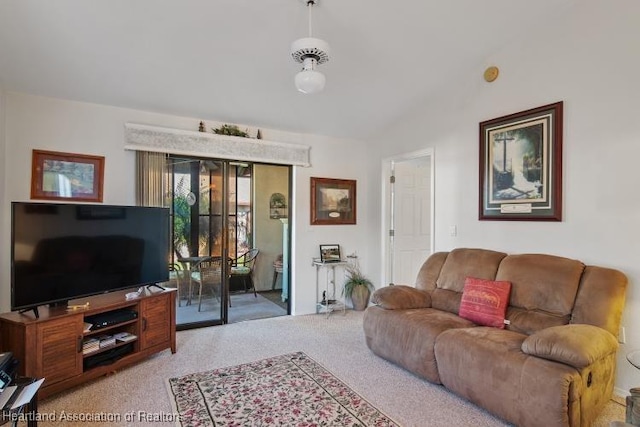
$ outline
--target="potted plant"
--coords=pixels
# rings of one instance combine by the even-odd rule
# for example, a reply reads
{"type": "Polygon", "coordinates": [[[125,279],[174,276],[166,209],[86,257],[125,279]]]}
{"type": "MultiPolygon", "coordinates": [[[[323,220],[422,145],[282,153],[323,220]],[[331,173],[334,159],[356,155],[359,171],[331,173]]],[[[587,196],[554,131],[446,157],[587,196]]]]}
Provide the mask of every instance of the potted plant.
{"type": "Polygon", "coordinates": [[[351,300],[354,310],[358,311],[362,311],[366,309],[368,305],[371,292],[375,289],[373,284],[360,270],[359,265],[351,264],[345,268],[345,281],[343,289],[343,294],[351,300]]]}

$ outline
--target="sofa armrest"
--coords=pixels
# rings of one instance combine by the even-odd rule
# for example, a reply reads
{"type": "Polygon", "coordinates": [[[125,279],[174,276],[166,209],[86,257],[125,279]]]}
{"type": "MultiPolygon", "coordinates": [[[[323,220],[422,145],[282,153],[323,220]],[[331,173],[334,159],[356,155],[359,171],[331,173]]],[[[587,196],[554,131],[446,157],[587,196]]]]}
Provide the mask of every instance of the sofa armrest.
{"type": "Polygon", "coordinates": [[[381,288],[375,291],[372,297],[372,303],[382,308],[391,310],[400,309],[426,308],[431,307],[431,296],[429,292],[404,285],[394,285],[381,288]]]}
{"type": "Polygon", "coordinates": [[[600,359],[616,352],[618,348],[617,339],[609,332],[596,326],[584,324],[572,324],[546,328],[534,333],[525,339],[522,344],[522,351],[527,354],[563,363],[579,369],[585,368],[600,359]]]}

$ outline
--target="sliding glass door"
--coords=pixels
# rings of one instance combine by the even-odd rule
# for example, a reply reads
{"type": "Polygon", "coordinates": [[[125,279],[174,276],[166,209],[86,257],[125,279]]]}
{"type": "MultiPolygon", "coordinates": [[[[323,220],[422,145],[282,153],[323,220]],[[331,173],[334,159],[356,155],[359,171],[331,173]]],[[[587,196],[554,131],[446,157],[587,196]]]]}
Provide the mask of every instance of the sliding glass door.
{"type": "Polygon", "coordinates": [[[169,180],[171,184],[172,264],[178,279],[179,291],[177,313],[177,327],[181,329],[213,325],[274,315],[285,315],[289,313],[288,249],[289,239],[287,223],[289,186],[291,169],[287,166],[255,164],[235,161],[170,156],[168,166],[169,180]],[[228,261],[240,258],[252,249],[258,256],[251,264],[250,279],[245,265],[231,265],[228,261]],[[277,194],[280,206],[272,211],[270,201],[277,194]]]}
{"type": "Polygon", "coordinates": [[[172,264],[178,277],[178,291],[177,324],[179,328],[187,328],[220,324],[224,323],[227,316],[226,310],[228,265],[221,261],[229,258],[227,226],[227,189],[229,185],[227,177],[228,164],[224,161],[177,157],[171,156],[169,160],[169,172],[172,191],[171,216],[173,249],[172,254],[172,264]]]}

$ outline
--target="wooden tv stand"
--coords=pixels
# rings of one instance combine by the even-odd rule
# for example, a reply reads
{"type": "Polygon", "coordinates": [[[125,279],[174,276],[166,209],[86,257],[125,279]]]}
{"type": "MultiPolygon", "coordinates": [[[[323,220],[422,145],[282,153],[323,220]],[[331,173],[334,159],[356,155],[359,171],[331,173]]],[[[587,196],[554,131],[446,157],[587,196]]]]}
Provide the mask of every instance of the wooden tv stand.
{"type": "Polygon", "coordinates": [[[37,378],[46,378],[38,397],[44,398],[92,379],[102,376],[139,361],[153,354],[168,349],[176,353],[175,304],[175,289],[160,290],[155,288],[146,289],[137,299],[125,300],[125,294],[136,289],[115,292],[71,301],[69,306],[89,304],[86,308],[69,309],[65,307],[40,307],[38,319],[33,312],[20,313],[16,312],[0,314],[0,352],[11,351],[19,361],[19,375],[37,378]],[[134,310],[138,316],[134,319],[120,322],[97,330],[85,331],[83,326],[88,316],[111,313],[118,310],[134,310]],[[127,332],[138,337],[130,342],[121,342],[83,355],[83,344],[86,340],[112,334],[127,332]],[[114,352],[121,347],[127,354],[107,364],[85,368],[88,359],[110,351],[114,352]]]}

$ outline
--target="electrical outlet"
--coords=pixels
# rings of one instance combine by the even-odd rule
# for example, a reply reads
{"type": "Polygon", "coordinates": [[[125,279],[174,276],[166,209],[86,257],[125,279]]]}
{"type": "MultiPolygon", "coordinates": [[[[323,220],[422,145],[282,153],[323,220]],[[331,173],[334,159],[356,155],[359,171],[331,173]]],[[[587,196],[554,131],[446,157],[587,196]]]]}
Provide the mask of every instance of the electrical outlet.
{"type": "Polygon", "coordinates": [[[457,227],[456,225],[453,225],[449,226],[449,233],[451,237],[456,237],[457,235],[457,227]]]}
{"type": "Polygon", "coordinates": [[[619,332],[618,339],[619,343],[624,344],[626,343],[626,336],[625,327],[623,326],[621,326],[619,332]]]}

